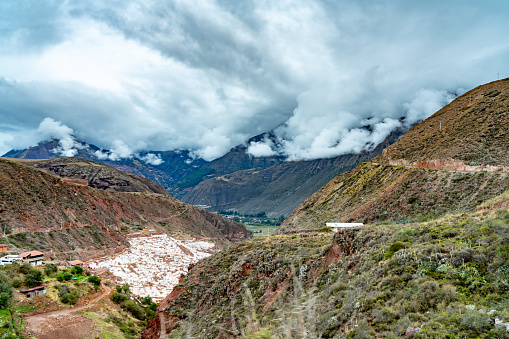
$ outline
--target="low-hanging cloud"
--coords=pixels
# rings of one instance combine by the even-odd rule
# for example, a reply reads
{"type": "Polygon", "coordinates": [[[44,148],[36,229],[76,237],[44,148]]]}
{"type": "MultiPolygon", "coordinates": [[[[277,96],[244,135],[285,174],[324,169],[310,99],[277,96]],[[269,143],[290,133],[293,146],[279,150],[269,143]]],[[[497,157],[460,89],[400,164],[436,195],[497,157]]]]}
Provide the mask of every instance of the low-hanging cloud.
{"type": "Polygon", "coordinates": [[[71,156],[77,149],[76,140],[84,140],[109,151],[98,151],[97,157],[110,160],[137,157],[155,165],[160,158],[145,151],[188,149],[193,156],[212,160],[253,136],[273,130],[277,143],[267,140],[247,145],[252,156],[282,155],[294,160],[334,156],[366,149],[383,140],[392,130],[424,119],[458,95],[480,84],[496,79],[497,73],[509,73],[509,43],[505,37],[509,24],[504,15],[509,5],[501,1],[430,1],[415,3],[399,0],[368,0],[355,2],[315,0],[298,0],[290,2],[232,1],[127,0],[72,2],[7,1],[0,2],[0,141],[0,153],[26,147],[51,135],[38,130],[46,118],[69,129],[56,152],[71,156]]]}

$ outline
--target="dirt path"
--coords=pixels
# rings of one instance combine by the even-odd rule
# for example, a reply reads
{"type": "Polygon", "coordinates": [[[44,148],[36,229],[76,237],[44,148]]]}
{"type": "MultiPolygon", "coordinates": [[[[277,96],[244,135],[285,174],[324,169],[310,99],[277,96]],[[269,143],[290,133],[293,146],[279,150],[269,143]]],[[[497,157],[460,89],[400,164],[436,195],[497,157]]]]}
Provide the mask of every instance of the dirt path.
{"type": "Polygon", "coordinates": [[[94,305],[99,301],[110,294],[113,288],[106,287],[105,291],[99,296],[90,301],[85,305],[78,307],[23,317],[27,324],[24,332],[29,336],[41,339],[73,338],[88,337],[95,328],[94,322],[77,313],[94,305]]]}

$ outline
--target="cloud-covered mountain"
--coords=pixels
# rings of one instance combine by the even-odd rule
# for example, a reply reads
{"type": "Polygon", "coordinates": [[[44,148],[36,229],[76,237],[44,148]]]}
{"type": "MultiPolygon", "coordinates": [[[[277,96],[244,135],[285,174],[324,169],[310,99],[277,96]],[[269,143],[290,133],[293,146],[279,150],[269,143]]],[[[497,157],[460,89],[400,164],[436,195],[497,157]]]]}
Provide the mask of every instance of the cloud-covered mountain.
{"type": "MultiPolygon", "coordinates": [[[[505,41],[509,23],[505,17],[509,5],[502,1],[430,1],[415,3],[400,0],[390,1],[333,2],[321,0],[282,2],[206,0],[198,3],[174,0],[159,1],[151,0],[64,2],[16,1],[8,0],[0,2],[0,153],[32,146],[43,140],[50,121],[81,133],[76,137],[113,152],[102,157],[127,156],[149,150],[191,150],[194,157],[210,160],[220,157],[232,148],[265,131],[275,130],[277,144],[263,142],[250,145],[250,154],[264,156],[277,154],[293,160],[331,157],[359,151],[381,141],[395,128],[424,119],[458,95],[480,83],[509,75],[509,44],[505,41]]],[[[62,144],[62,152],[68,151],[67,144],[62,144]]],[[[159,161],[151,156],[147,161],[159,161]]]]}

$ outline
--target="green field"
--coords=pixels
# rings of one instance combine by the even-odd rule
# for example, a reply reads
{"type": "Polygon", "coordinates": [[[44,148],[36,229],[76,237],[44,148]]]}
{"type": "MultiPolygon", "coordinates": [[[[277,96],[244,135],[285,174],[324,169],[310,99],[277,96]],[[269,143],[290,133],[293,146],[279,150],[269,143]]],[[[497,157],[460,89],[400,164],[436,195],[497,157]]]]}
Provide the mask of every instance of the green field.
{"type": "Polygon", "coordinates": [[[273,233],[279,226],[269,225],[264,225],[247,223],[245,225],[247,229],[253,232],[253,236],[256,237],[265,236],[273,233]]]}

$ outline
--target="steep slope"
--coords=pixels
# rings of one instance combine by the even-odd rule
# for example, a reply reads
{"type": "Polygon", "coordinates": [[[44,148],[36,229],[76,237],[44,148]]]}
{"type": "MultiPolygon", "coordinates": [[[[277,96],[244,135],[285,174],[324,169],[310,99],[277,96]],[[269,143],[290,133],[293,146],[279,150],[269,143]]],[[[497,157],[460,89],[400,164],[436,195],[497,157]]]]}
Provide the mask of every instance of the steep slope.
{"type": "Polygon", "coordinates": [[[166,190],[159,184],[151,180],[141,176],[129,174],[114,168],[88,160],[82,158],[72,157],[71,158],[64,157],[44,160],[20,159],[10,159],[41,170],[45,172],[59,176],[65,181],[89,186],[94,188],[124,192],[140,192],[151,193],[168,194],[166,190]]]}
{"type": "Polygon", "coordinates": [[[359,222],[368,223],[389,220],[395,222],[422,220],[438,217],[451,212],[470,212],[485,201],[502,193],[509,187],[509,175],[505,173],[475,172],[458,172],[410,167],[382,165],[371,163],[366,163],[349,172],[339,175],[297,207],[276,232],[280,234],[300,230],[321,228],[328,222],[359,222]]]}
{"type": "Polygon", "coordinates": [[[356,221],[367,222],[387,220],[398,221],[441,216],[449,212],[471,211],[486,200],[499,194],[509,186],[509,159],[507,155],[509,144],[509,80],[502,80],[480,86],[458,98],[426,120],[409,131],[394,144],[385,149],[382,155],[374,159],[376,163],[366,164],[333,179],[325,187],[303,202],[283,223],[278,232],[283,233],[301,229],[321,228],[326,222],[356,221]]]}
{"type": "Polygon", "coordinates": [[[385,164],[413,166],[464,171],[480,171],[480,170],[509,172],[509,156],[507,152],[509,136],[509,78],[480,86],[461,96],[409,131],[396,143],[384,151],[382,156],[374,161],[385,164]]]}
{"type": "Polygon", "coordinates": [[[110,239],[119,246],[119,233],[122,228],[128,229],[133,227],[146,226],[162,232],[167,232],[212,238],[225,242],[250,237],[251,233],[242,225],[179,201],[167,195],[148,193],[134,193],[99,190],[86,186],[67,183],[56,177],[22,164],[0,158],[0,218],[3,228],[9,236],[1,241],[17,248],[55,249],[59,252],[75,251],[78,247],[83,251],[110,246],[112,244],[94,238],[110,239]],[[86,237],[87,229],[98,236],[86,237]],[[67,236],[67,240],[59,238],[61,233],[67,236]]]}
{"type": "Polygon", "coordinates": [[[182,200],[190,204],[204,206],[213,211],[234,210],[240,213],[250,214],[263,212],[272,217],[287,216],[305,199],[315,192],[337,175],[353,168],[359,164],[381,154],[383,149],[397,140],[401,135],[402,131],[395,131],[374,149],[370,151],[363,151],[357,154],[349,154],[329,159],[320,159],[309,161],[286,162],[265,168],[258,168],[235,172],[228,175],[223,175],[203,181],[194,187],[182,200]]]}
{"type": "Polygon", "coordinates": [[[492,207],[485,205],[486,210],[480,213],[456,215],[430,222],[401,225],[368,225],[362,228],[342,230],[337,233],[308,232],[299,234],[265,237],[236,244],[199,262],[159,306],[155,318],[150,320],[142,338],[166,337],[171,338],[397,338],[508,338],[509,313],[507,309],[509,285],[507,274],[509,268],[507,240],[509,236],[509,211],[486,212],[492,207]]]}

